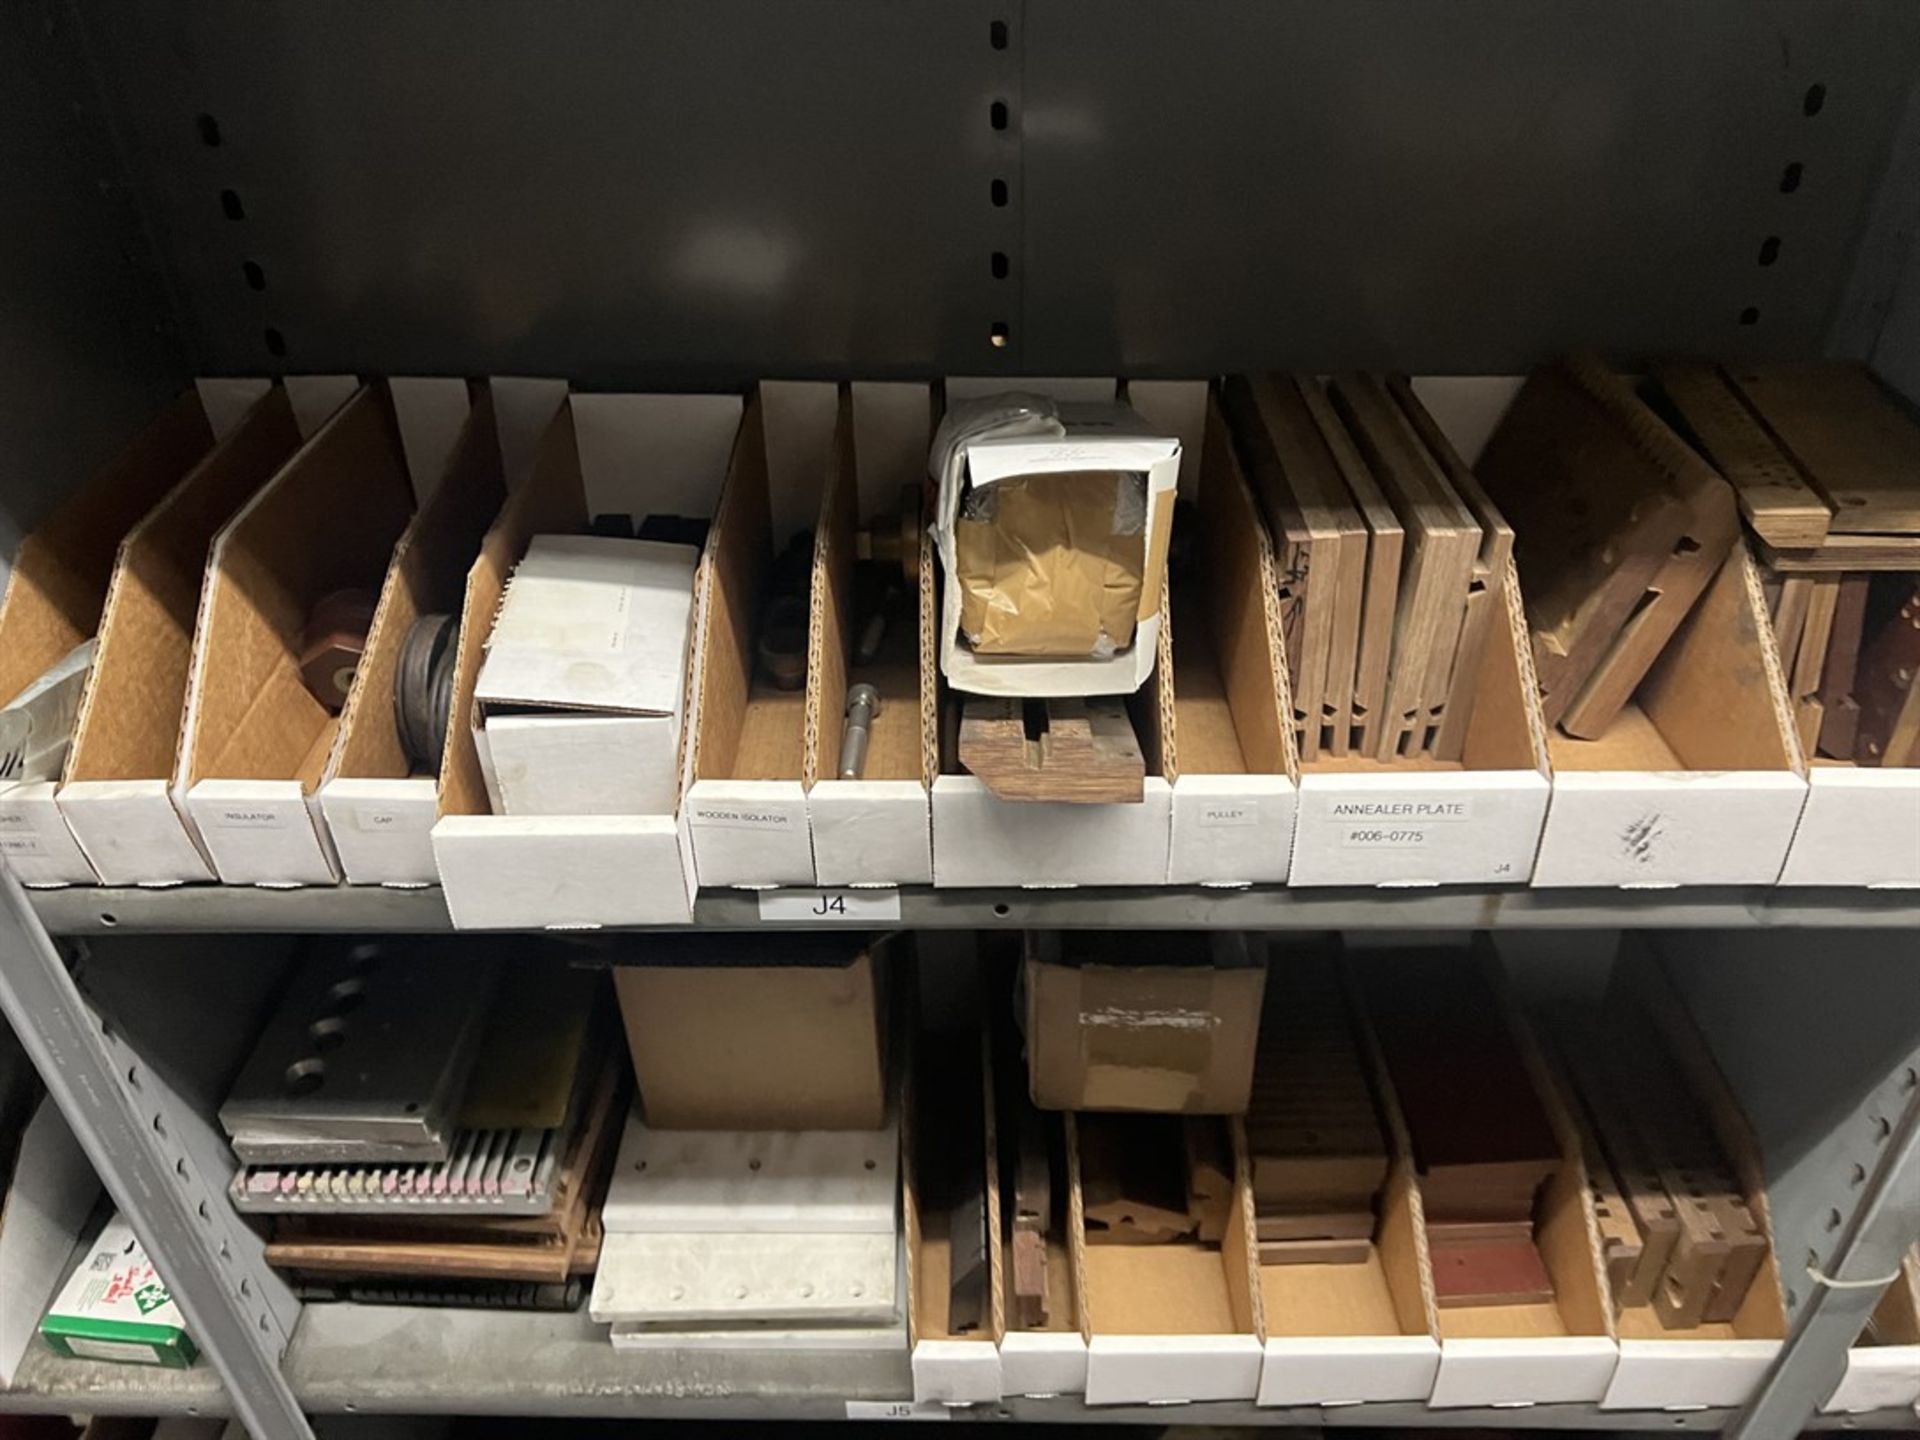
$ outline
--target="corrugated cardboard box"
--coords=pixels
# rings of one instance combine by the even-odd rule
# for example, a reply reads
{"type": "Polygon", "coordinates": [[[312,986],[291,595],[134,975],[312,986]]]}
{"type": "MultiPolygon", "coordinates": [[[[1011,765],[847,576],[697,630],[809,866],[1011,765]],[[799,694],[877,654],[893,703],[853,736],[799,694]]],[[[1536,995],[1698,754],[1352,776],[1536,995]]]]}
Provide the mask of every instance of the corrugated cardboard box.
{"type": "Polygon", "coordinates": [[[646,1123],[655,1129],[876,1129],[885,1121],[887,1052],[884,1028],[887,943],[870,946],[859,937],[791,935],[772,948],[762,939],[723,936],[654,938],[614,972],[646,1123]]]}
{"type": "MultiPolygon", "coordinates": [[[[10,701],[77,646],[96,634],[122,537],[203,458],[214,443],[214,433],[200,399],[189,392],[158,417],[105,468],[22,542],[9,572],[0,611],[0,704],[10,701]]],[[[55,798],[58,779],[0,785],[0,855],[26,885],[91,883],[96,875],[60,814],[55,798]]]]}
{"type": "Polygon", "coordinates": [[[430,836],[442,808],[455,717],[449,714],[446,745],[424,773],[416,773],[403,744],[395,712],[395,678],[410,630],[422,615],[450,612],[458,622],[466,575],[506,495],[491,391],[479,388],[470,406],[464,382],[394,382],[394,396],[420,509],[399,541],[377,607],[354,691],[347,702],[319,797],[347,882],[412,888],[437,883],[430,836]]]}
{"type": "Polygon", "coordinates": [[[1042,1108],[1076,1110],[1137,1110],[1209,1114],[1237,1114],[1247,1107],[1267,963],[1264,936],[1222,931],[1125,935],[1109,932],[1031,932],[1027,935],[1025,1026],[1032,1098],[1042,1108]],[[1165,963],[1176,955],[1188,963],[1165,963]]]}
{"type": "MultiPolygon", "coordinates": [[[[485,640],[512,567],[535,535],[584,532],[593,513],[716,515],[695,582],[694,628],[702,627],[714,556],[733,532],[728,494],[754,487],[732,485],[729,476],[765,465],[759,411],[734,395],[605,395],[573,397],[534,386],[560,408],[535,407],[519,419],[544,419],[530,470],[490,529],[467,579],[448,751],[442,766],[442,813],[431,839],[453,924],[460,929],[518,927],[590,928],[603,925],[685,924],[691,917],[693,872],[683,804],[671,815],[509,816],[492,814],[474,738],[474,692],[485,640]]],[[[510,484],[526,450],[502,411],[503,460],[510,484]]],[[[698,724],[698,671],[688,678],[696,699],[682,732],[698,724]]],[[[529,397],[516,385],[512,403],[517,415],[529,397]]]]}
{"type": "Polygon", "coordinates": [[[214,871],[176,789],[192,646],[211,543],[230,518],[276,473],[301,442],[287,391],[273,388],[246,410],[199,465],[128,535],[119,552],[101,623],[95,675],[83,702],[66,782],[58,796],[62,813],[103,884],[165,884],[213,880],[214,871]]]}
{"type": "Polygon", "coordinates": [[[314,606],[325,596],[348,588],[378,593],[398,539],[413,511],[413,497],[390,404],[383,389],[366,387],[355,394],[237,514],[214,541],[192,659],[178,781],[186,790],[185,803],[219,875],[226,884],[334,884],[340,873],[316,794],[340,721],[306,686],[299,664],[302,635],[314,606]]]}

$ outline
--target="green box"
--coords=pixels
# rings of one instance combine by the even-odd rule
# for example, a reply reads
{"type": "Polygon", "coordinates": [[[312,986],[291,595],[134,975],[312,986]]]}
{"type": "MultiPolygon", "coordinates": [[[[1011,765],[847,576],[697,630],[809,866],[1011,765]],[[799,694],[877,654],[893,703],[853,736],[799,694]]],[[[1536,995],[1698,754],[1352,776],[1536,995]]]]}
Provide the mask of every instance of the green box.
{"type": "Polygon", "coordinates": [[[198,1353],[172,1297],[128,1225],[117,1214],[109,1221],[69,1277],[39,1325],[41,1336],[50,1349],[64,1357],[183,1368],[193,1365],[198,1353]]]}

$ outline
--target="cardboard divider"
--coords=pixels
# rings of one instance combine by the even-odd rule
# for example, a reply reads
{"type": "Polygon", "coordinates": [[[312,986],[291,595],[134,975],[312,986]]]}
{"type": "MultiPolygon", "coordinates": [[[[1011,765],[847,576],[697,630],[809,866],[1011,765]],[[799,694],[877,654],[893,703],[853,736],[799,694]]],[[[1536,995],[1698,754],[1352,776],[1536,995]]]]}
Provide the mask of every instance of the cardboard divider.
{"type": "Polygon", "coordinates": [[[340,877],[315,794],[340,721],[306,686],[299,671],[302,634],[315,603],[333,592],[351,588],[378,592],[395,543],[412,513],[412,494],[389,401],[380,388],[364,388],[336,412],[215,539],[193,653],[179,778],[187,808],[221,879],[228,884],[331,884],[340,877]]]}
{"type": "Polygon", "coordinates": [[[1202,1122],[1226,1126],[1233,1159],[1233,1193],[1219,1247],[1192,1241],[1150,1244],[1088,1243],[1084,1206],[1084,1156],[1080,1152],[1082,1123],[1128,1125],[1131,1116],[1081,1117],[1069,1112],[1065,1117],[1072,1196],[1070,1239],[1077,1291],[1080,1296],[1088,1350],[1086,1400],[1089,1405],[1252,1399],[1259,1389],[1264,1333],[1262,1293],[1255,1275],[1252,1189],[1244,1133],[1236,1116],[1202,1122]]]}
{"type": "MultiPolygon", "coordinates": [[[[11,701],[77,646],[96,635],[123,537],[207,454],[216,439],[199,397],[190,392],[180,397],[19,544],[0,599],[0,705],[11,701]]],[[[0,782],[0,855],[23,883],[31,886],[92,883],[96,874],[65,822],[55,799],[59,778],[15,783],[0,782]]]]}
{"type": "MultiPolygon", "coordinates": [[[[1004,1262],[1001,1277],[1002,1304],[1007,1326],[1000,1342],[1003,1394],[1035,1397],[1085,1393],[1087,1366],[1087,1342],[1084,1332],[1084,1298],[1078,1286],[1071,1245],[1073,1229],[1085,1222],[1075,1209],[1078,1192],[1071,1177],[1077,1173],[1077,1161],[1066,1141],[1064,1119],[1058,1114],[1042,1113],[1041,1118],[1049,1146],[1057,1146],[1062,1158],[1054,1210],[1044,1242],[1050,1310],[1043,1326],[1021,1326],[1014,1303],[1011,1257],[1004,1262]]],[[[1018,1091],[1018,1080],[1002,1072],[1002,1090],[1018,1091]]],[[[1007,1215],[1010,1188],[1003,1193],[1002,1214],[1007,1215]]],[[[1003,1155],[1002,1175],[1010,1162],[1003,1155]]],[[[1008,1242],[1003,1234],[1003,1255],[1008,1242]]]]}
{"type": "Polygon", "coordinates": [[[1257,1403],[1262,1405],[1341,1404],[1374,1401],[1424,1401],[1432,1391],[1440,1360],[1439,1327],[1423,1208],[1406,1123],[1356,985],[1344,987],[1389,1146],[1389,1171],[1380,1195],[1372,1252],[1364,1264],[1297,1264],[1256,1266],[1263,1297],[1265,1354],[1257,1403]]]}
{"type": "Polygon", "coordinates": [[[1541,721],[1516,570],[1509,561],[1493,638],[1486,646],[1459,762],[1440,762],[1424,756],[1384,762],[1356,755],[1300,762],[1300,803],[1289,882],[1294,885],[1370,884],[1385,886],[1524,882],[1532,873],[1551,788],[1544,725],[1541,721]]]}
{"type": "Polygon", "coordinates": [[[211,546],[216,535],[300,446],[300,435],[285,391],[267,389],[198,465],[127,536],[120,549],[101,622],[95,670],[82,703],[66,782],[58,796],[62,813],[103,884],[142,885],[213,881],[215,873],[189,817],[176,802],[191,654],[211,546]]]}
{"type": "Polygon", "coordinates": [[[402,743],[395,711],[395,678],[408,634],[421,615],[450,612],[458,621],[467,572],[506,496],[491,395],[483,389],[474,398],[435,477],[423,487],[428,498],[400,538],[382,588],[355,685],[344,711],[319,796],[347,883],[422,886],[437,883],[430,833],[441,812],[446,753],[462,717],[450,709],[446,744],[431,773],[417,775],[402,743]]]}
{"type": "Polygon", "coordinates": [[[985,1026],[971,1026],[980,1049],[981,1131],[987,1258],[988,1323],[984,1334],[954,1335],[950,1327],[949,1306],[952,1267],[950,1214],[923,1207],[918,1171],[921,1145],[958,1146],[973,1138],[956,1135],[925,1136],[916,1124],[917,1106],[927,1086],[952,1082],[952,1077],[934,1073],[926,1046],[914,1037],[901,1120],[903,1148],[902,1207],[907,1249],[907,1293],[910,1357],[915,1402],[961,1405],[998,1401],[1002,1394],[999,1344],[1006,1331],[1006,1316],[993,1061],[991,1038],[985,1026]]]}
{"type": "MultiPolygon", "coordinates": [[[[1501,983],[1501,1008],[1560,1146],[1562,1162],[1541,1187],[1534,1208],[1534,1242],[1553,1285],[1553,1299],[1530,1304],[1461,1307],[1437,1310],[1442,1355],[1429,1406],[1518,1406],[1538,1403],[1597,1402],[1606,1392],[1619,1361],[1619,1350],[1580,1135],[1535,1036],[1501,983]]],[[[1498,967],[1492,946],[1483,938],[1475,943],[1479,964],[1498,967]]]]}
{"type": "MultiPolygon", "coordinates": [[[[853,393],[847,388],[841,396],[815,540],[810,622],[803,773],[817,881],[832,885],[927,884],[932,878],[930,789],[938,766],[932,683],[933,542],[922,527],[915,550],[915,577],[910,585],[901,576],[891,601],[879,650],[870,661],[859,661],[856,651],[865,622],[857,593],[855,558],[862,497],[861,445],[853,393]],[[880,696],[861,777],[843,781],[838,774],[848,689],[856,683],[871,684],[880,696]]],[[[899,502],[901,486],[895,485],[883,507],[899,502]]],[[[918,468],[903,472],[908,486],[917,480],[918,468]]]]}
{"type": "Polygon", "coordinates": [[[1582,741],[1556,731],[1548,737],[1555,785],[1532,882],[1537,886],[1598,885],[1772,884],[1780,873],[1808,794],[1804,767],[1757,573],[1743,543],[1738,544],[1618,718],[1599,739],[1582,741]]]}
{"type": "MultiPolygon", "coordinates": [[[[530,468],[489,530],[467,578],[449,741],[441,772],[442,817],[431,832],[435,859],[455,928],[594,928],[604,925],[686,924],[690,918],[695,880],[683,813],[640,816],[494,816],[474,735],[474,694],[486,640],[511,571],[535,535],[582,532],[590,517],[572,401],[564,400],[545,427],[530,468]]],[[[727,395],[619,397],[646,401],[623,417],[601,416],[609,424],[622,420],[621,462],[598,475],[597,508],[645,515],[654,499],[671,492],[677,503],[718,505],[696,576],[690,659],[698,653],[716,558],[745,526],[732,518],[745,497],[764,492],[764,442],[758,406],[727,395]]],[[[699,703],[698,675],[693,673],[687,690],[692,699],[681,723],[682,775],[690,761],[699,703]]],[[[503,457],[510,468],[522,442],[500,415],[503,457]]]]}
{"type": "Polygon", "coordinates": [[[1621,1308],[1616,1317],[1621,1361],[1600,1405],[1606,1409],[1691,1409],[1706,1406],[1738,1407],[1750,1400],[1781,1347],[1788,1325],[1778,1260],[1774,1247],[1764,1168],[1756,1139],[1684,1002],[1641,936],[1627,935],[1614,968],[1609,994],[1643,1021],[1685,1081],[1728,1162],[1745,1201],[1767,1244],[1766,1254],[1732,1321],[1704,1322],[1686,1329],[1665,1328],[1647,1304],[1621,1308]]]}
{"type": "Polygon", "coordinates": [[[1823,1413],[1853,1413],[1920,1404],[1920,1246],[1908,1251],[1896,1276],[1877,1305],[1863,1334],[1850,1351],[1842,1379],[1820,1408],[1823,1413]]]}
{"type": "Polygon", "coordinates": [[[763,429],[756,460],[736,467],[729,480],[726,547],[714,549],[694,670],[700,692],[685,808],[700,885],[757,887],[812,884],[815,874],[805,795],[806,689],[779,690],[757,661],[757,642],[765,614],[777,543],[772,526],[770,467],[763,429]]]}
{"type": "Polygon", "coordinates": [[[1166,626],[1173,658],[1168,777],[1172,786],[1168,883],[1225,885],[1284,882],[1290,866],[1298,792],[1298,767],[1278,604],[1279,581],[1273,549],[1216,402],[1208,397],[1200,463],[1196,573],[1174,596],[1181,628],[1174,635],[1171,615],[1166,626]]]}

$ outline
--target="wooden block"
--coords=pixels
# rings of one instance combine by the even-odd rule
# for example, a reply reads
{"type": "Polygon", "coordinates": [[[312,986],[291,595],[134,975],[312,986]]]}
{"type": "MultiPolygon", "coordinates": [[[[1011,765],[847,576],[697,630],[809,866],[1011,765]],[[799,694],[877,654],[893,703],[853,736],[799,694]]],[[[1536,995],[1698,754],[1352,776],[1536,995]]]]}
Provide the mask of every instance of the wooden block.
{"type": "Polygon", "coordinates": [[[1257,1240],[1264,1241],[1313,1240],[1352,1240],[1371,1239],[1375,1228],[1376,1219],[1371,1209],[1351,1211],[1257,1213],[1255,1221],[1257,1240]]]}
{"type": "Polygon", "coordinates": [[[1783,573],[1873,572],[1905,572],[1920,569],[1920,535],[1859,535],[1830,533],[1825,542],[1817,549],[1793,549],[1762,544],[1757,547],[1759,558],[1773,570],[1783,573]]]}
{"type": "Polygon", "coordinates": [[[1531,1240],[1489,1243],[1434,1243],[1430,1245],[1436,1304],[1442,1308],[1543,1303],[1553,1299],[1552,1282],[1531,1240]]]}
{"type": "Polygon", "coordinates": [[[1803,575],[1787,575],[1782,577],[1778,595],[1773,606],[1771,617],[1784,671],[1790,672],[1796,662],[1800,640],[1804,632],[1807,611],[1813,591],[1815,577],[1803,575]]]}
{"type": "Polygon", "coordinates": [[[1371,1239],[1300,1239],[1292,1240],[1258,1241],[1258,1260],[1261,1265],[1298,1264],[1357,1264],[1366,1262],[1373,1249],[1371,1239]]]}
{"type": "Polygon", "coordinates": [[[1709,1299],[1703,1317],[1708,1323],[1726,1323],[1735,1318],[1768,1253],[1767,1241],[1744,1198],[1736,1194],[1715,1197],[1711,1205],[1731,1248],[1720,1279],[1709,1299]]]}
{"type": "Polygon", "coordinates": [[[1731,375],[1749,404],[1832,506],[1831,533],[1920,535],[1920,429],[1863,365],[1845,362],[1742,367],[1731,375]]]}
{"type": "Polygon", "coordinates": [[[1433,1221],[1428,1224],[1429,1238],[1437,1243],[1459,1244],[1474,1243],[1510,1243],[1518,1241],[1532,1241],[1533,1225],[1531,1219],[1494,1221],[1433,1221]]]}
{"type": "Polygon", "coordinates": [[[969,696],[964,702],[957,749],[960,763],[1002,799],[1086,804],[1141,803],[1144,795],[1145,760],[1123,701],[1117,697],[1025,701],[969,696]]]}
{"type": "Polygon", "coordinates": [[[1532,374],[1482,455],[1478,475],[1514,527],[1518,570],[1527,577],[1525,595],[1544,714],[1560,725],[1578,703],[1573,733],[1591,737],[1610,724],[1720,567],[1738,535],[1737,509],[1730,488],[1619,379],[1593,357],[1575,356],[1532,374]]]}
{"type": "Polygon", "coordinates": [[[1855,693],[1856,681],[1870,581],[1865,574],[1839,575],[1839,588],[1819,697],[1822,709],[1818,746],[1821,752],[1833,758],[1851,759],[1855,751],[1859,711],[1855,693]]]}
{"type": "Polygon", "coordinates": [[[1354,655],[1358,642],[1367,548],[1367,528],[1293,378],[1282,374],[1228,378],[1222,398],[1274,540],[1281,577],[1282,626],[1295,707],[1294,724],[1302,758],[1316,758],[1323,735],[1343,749],[1352,721],[1354,655]]]}
{"type": "Polygon", "coordinates": [[[1459,645],[1446,689],[1445,708],[1432,748],[1435,759],[1459,761],[1473,709],[1474,694],[1488,642],[1496,633],[1504,633],[1502,596],[1513,544],[1513,530],[1415,394],[1405,376],[1390,378],[1387,388],[1446,481],[1480,526],[1481,546],[1473,568],[1459,645]]]}
{"type": "Polygon", "coordinates": [[[1346,735],[1335,734],[1331,750],[1336,756],[1373,753],[1384,711],[1405,539],[1404,527],[1375,480],[1317,377],[1295,376],[1298,391],[1365,524],[1364,582],[1355,648],[1351,727],[1346,735]]]}
{"type": "Polygon", "coordinates": [[[1650,372],[1700,449],[1734,488],[1749,526],[1766,542],[1782,547],[1808,548],[1820,545],[1829,533],[1830,507],[1718,368],[1701,361],[1669,361],[1652,365],[1650,372]]]}
{"type": "Polygon", "coordinates": [[[1790,699],[1793,705],[1803,751],[1812,754],[1821,726],[1822,713],[1821,686],[1839,597],[1840,576],[1808,577],[1811,587],[1805,620],[1793,664],[1787,671],[1790,699]]]}
{"type": "Polygon", "coordinates": [[[1446,487],[1379,381],[1371,375],[1342,375],[1330,384],[1330,395],[1368,467],[1406,530],[1403,577],[1394,624],[1385,718],[1372,753],[1383,761],[1425,750],[1428,726],[1437,724],[1460,635],[1472,570],[1480,545],[1480,528],[1469,511],[1446,487]]]}
{"type": "Polygon", "coordinates": [[[1016,1327],[1028,1330],[1044,1328],[1048,1321],[1048,1294],[1045,1238],[1040,1232],[1017,1218],[1011,1236],[1010,1259],[1016,1327]]]}
{"type": "Polygon", "coordinates": [[[1906,766],[1920,762],[1920,646],[1920,586],[1914,586],[1896,613],[1885,621],[1863,648],[1855,688],[1860,711],[1854,759],[1866,766],[1906,766]]]}

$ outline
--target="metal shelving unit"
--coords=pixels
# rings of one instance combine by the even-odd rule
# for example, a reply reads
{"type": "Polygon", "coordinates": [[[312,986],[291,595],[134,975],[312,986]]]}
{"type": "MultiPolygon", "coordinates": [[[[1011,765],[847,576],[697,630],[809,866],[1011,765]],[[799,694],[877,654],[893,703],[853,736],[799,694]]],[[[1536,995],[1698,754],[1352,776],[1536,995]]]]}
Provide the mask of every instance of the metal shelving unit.
{"type": "MultiPolygon", "coordinates": [[[[1725,888],[1649,890],[1531,890],[1521,887],[1441,887],[1421,890],[1261,888],[1195,888],[1054,890],[902,888],[898,924],[911,929],[1072,928],[1447,930],[1636,928],[1693,929],[1860,928],[1902,930],[1920,929],[1920,892],[1725,888]]],[[[452,929],[440,890],[366,887],[267,889],[209,887],[172,889],[79,888],[29,891],[29,902],[50,933],[69,936],[141,933],[441,932],[452,929]]],[[[710,929],[760,929],[761,892],[708,890],[697,899],[693,925],[710,929]]]]}
{"type": "MultiPolygon", "coordinates": [[[[0,202],[33,222],[0,227],[0,266],[15,302],[0,333],[0,555],[56,494],[197,373],[564,374],[582,388],[733,386],[761,377],[1088,373],[1186,377],[1257,364],[1511,375],[1563,345],[1745,356],[1855,355],[1920,395],[1920,9],[1902,0],[1312,0],[1263,7],[1236,0],[848,0],[569,0],[328,7],[301,0],[24,0],[0,13],[0,202]]],[[[242,1415],[258,1440],[308,1440],[307,1413],[446,1412],[825,1418],[910,1393],[904,1366],[830,1371],[765,1355],[727,1368],[616,1353],[583,1317],[299,1304],[220,1197],[232,1163],[212,1121],[211,1060],[245,1025],[213,1005],[297,931],[428,932],[449,928],[438,890],[17,890],[0,902],[0,1000],[109,1187],[178,1292],[209,1361],[183,1373],[31,1357],[0,1409],[242,1415]]],[[[1920,894],[1859,891],[1254,890],[903,891],[900,926],[1655,932],[1761,1138],[1796,1329],[1761,1398],[1748,1412],[1602,1412],[1580,1405],[1483,1412],[1372,1405],[1308,1412],[1204,1404],[1173,1412],[1187,1424],[1508,1426],[1790,1433],[1820,1399],[1900,1245],[1920,1230],[1920,894]]],[[[1167,1410],[1088,1410],[1073,1400],[1011,1400],[981,1418],[1164,1421],[1167,1410]]],[[[760,927],[755,894],[703,893],[698,927],[760,927]]],[[[1914,1428],[1903,1413],[1814,1419],[1815,1428],[1914,1428]]]]}

